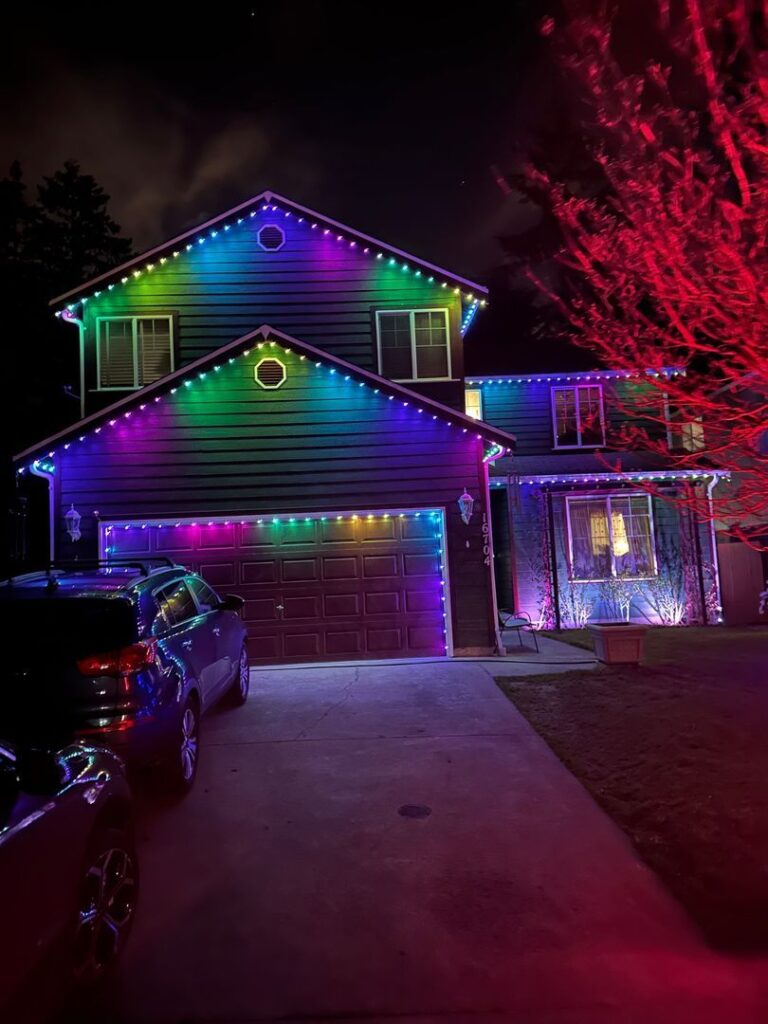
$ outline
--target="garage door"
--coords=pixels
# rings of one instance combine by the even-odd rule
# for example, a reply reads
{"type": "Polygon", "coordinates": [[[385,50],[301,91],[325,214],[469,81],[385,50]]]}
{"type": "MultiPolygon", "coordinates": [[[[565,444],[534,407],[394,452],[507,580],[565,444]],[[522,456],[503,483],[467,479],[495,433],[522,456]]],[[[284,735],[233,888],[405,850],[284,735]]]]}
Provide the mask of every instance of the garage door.
{"type": "Polygon", "coordinates": [[[248,628],[250,656],[253,664],[345,659],[443,655],[446,651],[446,626],[442,560],[442,515],[432,510],[318,516],[291,516],[163,522],[125,521],[102,525],[103,545],[116,557],[164,554],[202,574],[220,593],[237,593],[245,599],[244,617],[248,628]]]}

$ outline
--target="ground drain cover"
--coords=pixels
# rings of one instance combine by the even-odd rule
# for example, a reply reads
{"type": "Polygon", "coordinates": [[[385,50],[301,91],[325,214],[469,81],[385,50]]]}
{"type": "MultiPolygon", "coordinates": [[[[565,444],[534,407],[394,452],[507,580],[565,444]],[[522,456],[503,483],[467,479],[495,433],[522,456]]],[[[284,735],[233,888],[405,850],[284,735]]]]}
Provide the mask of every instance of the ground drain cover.
{"type": "Polygon", "coordinates": [[[432,809],[428,806],[424,805],[420,805],[404,804],[398,808],[398,814],[404,817],[411,818],[426,818],[432,813],[432,809]]]}

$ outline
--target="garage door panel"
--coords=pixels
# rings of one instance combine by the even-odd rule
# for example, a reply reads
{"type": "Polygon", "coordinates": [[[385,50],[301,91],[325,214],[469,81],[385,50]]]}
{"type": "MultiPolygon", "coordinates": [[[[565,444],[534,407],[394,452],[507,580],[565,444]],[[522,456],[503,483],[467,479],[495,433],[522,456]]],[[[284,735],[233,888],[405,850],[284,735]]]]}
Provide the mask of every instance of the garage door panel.
{"type": "Polygon", "coordinates": [[[298,582],[313,581],[318,580],[319,574],[317,560],[313,558],[309,559],[282,559],[282,579],[287,582],[298,581],[298,582]]]}
{"type": "Polygon", "coordinates": [[[206,581],[210,583],[214,588],[237,586],[237,566],[235,562],[225,562],[209,563],[203,562],[198,564],[200,565],[200,573],[206,581]]]}
{"type": "Polygon", "coordinates": [[[238,593],[244,598],[243,616],[249,633],[249,654],[253,664],[353,658],[444,655],[445,651],[445,624],[441,582],[440,523],[427,514],[368,518],[360,512],[355,519],[289,518],[264,516],[262,524],[251,518],[209,526],[203,517],[195,524],[117,528],[109,535],[109,545],[117,556],[167,554],[198,572],[221,593],[238,593]]]}
{"type": "Polygon", "coordinates": [[[400,572],[399,557],[397,553],[390,555],[365,555],[363,558],[363,575],[366,580],[384,578],[390,578],[399,576],[400,572]]]}
{"type": "Polygon", "coordinates": [[[414,652],[429,650],[433,650],[435,645],[438,640],[438,632],[434,626],[426,626],[409,626],[407,630],[407,642],[409,651],[414,652]]]}
{"type": "Polygon", "coordinates": [[[316,630],[312,632],[289,633],[283,634],[283,656],[287,659],[304,659],[318,660],[322,655],[321,633],[316,630]]]}
{"type": "Polygon", "coordinates": [[[272,527],[272,524],[263,524],[261,525],[251,522],[240,523],[240,547],[265,548],[276,548],[275,532],[272,527]]]}
{"type": "Polygon", "coordinates": [[[365,610],[367,615],[397,614],[401,609],[401,596],[399,591],[383,591],[381,592],[370,592],[365,594],[365,610]]]}
{"type": "Polygon", "coordinates": [[[249,635],[248,645],[250,658],[255,662],[261,662],[265,663],[281,661],[282,652],[278,633],[268,634],[260,634],[256,635],[249,635]]]}
{"type": "Polygon", "coordinates": [[[356,656],[362,654],[363,649],[359,630],[336,631],[328,630],[326,633],[326,654],[331,657],[356,656]]]}
{"type": "Polygon", "coordinates": [[[322,571],[324,580],[350,580],[359,578],[358,560],[355,556],[339,557],[335,557],[325,556],[322,560],[322,571]]]}
{"type": "Polygon", "coordinates": [[[314,595],[298,596],[283,596],[283,609],[282,616],[285,620],[294,619],[305,619],[316,620],[322,616],[322,604],[320,593],[314,595]]]}
{"type": "Polygon", "coordinates": [[[372,653],[383,655],[390,652],[403,652],[403,630],[395,627],[384,629],[367,629],[367,648],[372,653]]]}
{"type": "Polygon", "coordinates": [[[279,575],[279,563],[277,559],[263,559],[261,560],[249,560],[241,562],[241,582],[245,584],[277,584],[279,575]]]}
{"type": "Polygon", "coordinates": [[[381,541],[394,540],[396,536],[396,519],[379,519],[370,520],[362,519],[360,529],[360,539],[363,544],[368,544],[381,541]]]}
{"type": "Polygon", "coordinates": [[[235,544],[235,529],[234,525],[218,524],[214,526],[208,526],[199,530],[199,539],[198,544],[201,550],[217,548],[222,549],[232,550],[235,544]]]}
{"type": "Polygon", "coordinates": [[[360,612],[360,596],[356,593],[341,593],[337,594],[325,594],[323,597],[323,609],[325,616],[330,617],[340,616],[355,617],[359,616],[360,612]]]}
{"type": "Polygon", "coordinates": [[[322,545],[332,545],[354,543],[356,538],[355,535],[356,523],[350,520],[338,521],[331,519],[324,522],[320,521],[320,536],[322,545]]]}
{"type": "Polygon", "coordinates": [[[412,613],[440,611],[442,607],[442,594],[434,590],[418,589],[420,590],[407,590],[405,593],[405,610],[412,613]]]}
{"type": "Polygon", "coordinates": [[[252,623],[256,624],[266,622],[274,622],[278,621],[277,599],[270,597],[256,599],[245,599],[244,616],[246,623],[252,623]]]}
{"type": "Polygon", "coordinates": [[[402,538],[406,541],[414,541],[434,538],[437,531],[435,523],[427,516],[414,517],[416,516],[399,520],[402,524],[402,538]]]}
{"type": "Polygon", "coordinates": [[[403,556],[403,572],[406,577],[428,576],[431,577],[439,573],[439,559],[437,555],[428,552],[419,554],[407,553],[403,556]]]}

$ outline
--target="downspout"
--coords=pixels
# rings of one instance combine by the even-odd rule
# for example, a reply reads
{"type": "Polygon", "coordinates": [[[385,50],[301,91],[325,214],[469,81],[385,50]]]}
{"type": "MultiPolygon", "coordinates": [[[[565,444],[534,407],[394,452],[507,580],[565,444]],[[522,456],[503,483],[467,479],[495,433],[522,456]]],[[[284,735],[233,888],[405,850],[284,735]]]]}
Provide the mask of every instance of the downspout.
{"type": "Polygon", "coordinates": [[[46,481],[48,486],[49,514],[49,563],[55,562],[55,519],[54,514],[55,506],[54,477],[53,473],[39,468],[39,463],[36,459],[29,468],[30,473],[46,481]]]}
{"type": "Polygon", "coordinates": [[[552,491],[547,488],[546,497],[548,539],[549,543],[551,564],[551,577],[553,592],[555,619],[555,627],[558,632],[561,628],[561,617],[557,557],[556,536],[554,520],[553,502],[552,491]]]}
{"type": "Polygon", "coordinates": [[[497,655],[502,657],[507,653],[500,632],[498,602],[495,577],[495,558],[491,510],[490,485],[490,475],[489,468],[491,463],[509,452],[497,444],[498,451],[493,451],[482,459],[484,488],[488,530],[489,568],[492,609],[494,628],[495,646],[497,655]]]}
{"type": "Polygon", "coordinates": [[[63,322],[77,325],[79,334],[79,372],[80,386],[79,390],[80,404],[80,419],[85,418],[85,377],[84,354],[84,335],[85,329],[83,320],[78,318],[69,310],[65,310],[61,316],[63,322]]]}
{"type": "Polygon", "coordinates": [[[719,565],[719,557],[715,526],[714,514],[713,491],[718,482],[718,476],[712,476],[707,485],[707,498],[710,520],[710,538],[713,576],[716,590],[718,620],[721,624],[724,620],[723,613],[719,565]]]}

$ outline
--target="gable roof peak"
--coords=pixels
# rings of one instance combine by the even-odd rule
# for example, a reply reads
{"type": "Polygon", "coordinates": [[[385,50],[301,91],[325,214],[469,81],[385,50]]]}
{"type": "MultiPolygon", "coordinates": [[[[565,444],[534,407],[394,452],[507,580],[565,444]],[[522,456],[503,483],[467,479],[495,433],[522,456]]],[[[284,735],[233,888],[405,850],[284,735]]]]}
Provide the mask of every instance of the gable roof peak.
{"type": "Polygon", "coordinates": [[[327,234],[331,232],[337,233],[337,241],[346,243],[374,259],[388,255],[391,262],[400,263],[404,270],[413,270],[419,277],[424,272],[445,287],[449,285],[473,306],[483,305],[488,292],[486,287],[429,262],[300,204],[270,189],[263,190],[244,202],[203,223],[176,236],[52,299],[50,306],[63,306],[56,315],[72,311],[75,306],[101,294],[101,288],[113,288],[118,284],[128,284],[134,278],[153,270],[156,262],[166,263],[170,258],[182,258],[187,251],[193,250],[193,240],[201,244],[233,228],[237,229],[257,214],[259,206],[281,211],[285,217],[296,216],[299,221],[312,220],[312,227],[325,226],[327,234]]]}

